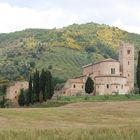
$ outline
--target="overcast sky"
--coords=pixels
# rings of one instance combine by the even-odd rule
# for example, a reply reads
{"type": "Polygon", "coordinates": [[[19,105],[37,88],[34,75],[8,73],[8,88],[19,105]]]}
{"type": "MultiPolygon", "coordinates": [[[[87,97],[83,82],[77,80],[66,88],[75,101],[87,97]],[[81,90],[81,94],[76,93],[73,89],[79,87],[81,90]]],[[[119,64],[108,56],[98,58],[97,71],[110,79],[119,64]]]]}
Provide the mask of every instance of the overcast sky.
{"type": "Polygon", "coordinates": [[[57,28],[69,25],[75,23],[81,23],[94,22],[102,24],[102,23],[107,24],[112,26],[116,26],[120,28],[130,32],[139,33],[140,35],[140,0],[0,0],[0,33],[3,33],[17,31],[22,30],[28,28],[52,28],[56,27],[57,28]]]}

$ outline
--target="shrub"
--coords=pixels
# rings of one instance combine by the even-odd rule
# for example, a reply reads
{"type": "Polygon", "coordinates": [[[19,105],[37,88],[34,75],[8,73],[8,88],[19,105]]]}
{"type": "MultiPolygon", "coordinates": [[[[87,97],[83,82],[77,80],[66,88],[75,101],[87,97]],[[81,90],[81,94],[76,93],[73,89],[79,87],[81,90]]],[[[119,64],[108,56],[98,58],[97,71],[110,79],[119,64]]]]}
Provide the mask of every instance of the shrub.
{"type": "Polygon", "coordinates": [[[52,69],[53,68],[51,64],[50,66],[49,64],[48,69],[52,69]]]}
{"type": "Polygon", "coordinates": [[[57,96],[57,100],[61,100],[63,98],[61,96],[57,96]]]}
{"type": "Polygon", "coordinates": [[[81,96],[82,94],[83,93],[80,92],[76,93],[76,96],[81,96]]]}
{"type": "Polygon", "coordinates": [[[125,94],[125,95],[129,100],[131,97],[131,95],[129,94],[125,94]]]}
{"type": "Polygon", "coordinates": [[[108,100],[109,99],[109,95],[104,95],[104,100],[108,100]]]}
{"type": "Polygon", "coordinates": [[[89,96],[85,96],[84,98],[85,100],[89,100],[89,96]]]}

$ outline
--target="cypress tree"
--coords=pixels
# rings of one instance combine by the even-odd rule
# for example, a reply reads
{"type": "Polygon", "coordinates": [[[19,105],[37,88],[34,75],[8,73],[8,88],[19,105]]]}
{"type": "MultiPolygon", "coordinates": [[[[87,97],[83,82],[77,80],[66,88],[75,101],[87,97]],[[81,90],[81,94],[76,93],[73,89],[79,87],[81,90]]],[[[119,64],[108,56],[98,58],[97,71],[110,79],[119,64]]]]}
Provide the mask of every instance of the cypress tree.
{"type": "Polygon", "coordinates": [[[139,95],[140,93],[140,50],[138,53],[138,58],[137,69],[136,73],[137,85],[139,89],[139,95]]]}
{"type": "Polygon", "coordinates": [[[94,88],[94,83],[92,79],[90,78],[92,77],[88,77],[85,84],[85,92],[89,94],[93,92],[94,88]]]}
{"type": "Polygon", "coordinates": [[[39,96],[40,90],[39,79],[40,81],[39,75],[39,71],[37,71],[36,75],[36,79],[37,85],[36,84],[37,87],[36,88],[37,92],[36,90],[37,96],[37,101],[39,101],[39,96]]]}
{"type": "Polygon", "coordinates": [[[33,77],[33,103],[37,101],[36,92],[36,74],[34,72],[33,77]]]}
{"type": "Polygon", "coordinates": [[[10,100],[5,98],[5,96],[2,96],[2,100],[0,100],[0,106],[1,108],[5,108],[8,107],[10,102],[9,103],[10,100]]]}
{"type": "Polygon", "coordinates": [[[2,92],[5,96],[7,87],[6,85],[2,85],[2,92]]]}
{"type": "Polygon", "coordinates": [[[54,92],[53,79],[51,73],[50,71],[50,99],[51,99],[54,93],[54,92]]]}
{"type": "Polygon", "coordinates": [[[39,81],[40,87],[40,95],[41,93],[40,98],[42,97],[43,99],[42,100],[46,101],[45,91],[46,79],[46,75],[44,69],[42,69],[42,71],[40,75],[40,83],[39,81]]]}
{"type": "Polygon", "coordinates": [[[3,96],[1,102],[0,101],[0,106],[1,108],[5,108],[5,96],[3,96]]]}
{"type": "Polygon", "coordinates": [[[27,90],[24,91],[26,97],[25,101],[27,106],[29,106],[30,102],[30,98],[29,91],[27,90]]]}
{"type": "Polygon", "coordinates": [[[29,97],[29,103],[33,104],[33,89],[32,84],[33,80],[32,82],[32,77],[30,75],[29,85],[28,89],[29,97]]]}
{"type": "Polygon", "coordinates": [[[39,73],[36,69],[36,73],[35,71],[33,78],[34,76],[33,81],[33,89],[34,95],[34,99],[35,103],[37,101],[39,101],[39,94],[40,90],[39,85],[39,73]]]}
{"type": "Polygon", "coordinates": [[[25,102],[24,91],[25,90],[21,89],[20,94],[18,100],[18,102],[20,106],[24,106],[25,104],[25,102]]]}
{"type": "Polygon", "coordinates": [[[49,84],[50,86],[49,79],[49,74],[48,70],[45,71],[46,79],[45,91],[45,95],[46,99],[49,99],[49,90],[50,92],[49,87],[50,87],[49,84]]]}
{"type": "Polygon", "coordinates": [[[50,71],[46,71],[46,89],[45,87],[46,93],[45,91],[47,98],[47,99],[51,99],[51,97],[52,97],[54,92],[53,83],[52,76],[50,71]]]}

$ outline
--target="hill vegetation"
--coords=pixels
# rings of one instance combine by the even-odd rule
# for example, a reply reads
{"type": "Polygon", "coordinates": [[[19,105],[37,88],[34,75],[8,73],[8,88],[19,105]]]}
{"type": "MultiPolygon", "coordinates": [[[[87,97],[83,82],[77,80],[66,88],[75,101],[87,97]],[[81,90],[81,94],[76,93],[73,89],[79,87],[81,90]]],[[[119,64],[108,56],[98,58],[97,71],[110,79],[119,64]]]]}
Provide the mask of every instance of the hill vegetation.
{"type": "Polygon", "coordinates": [[[137,51],[140,46],[140,35],[126,32],[116,27],[112,27],[102,24],[102,25],[94,23],[88,23],[80,25],[75,24],[59,29],[25,29],[27,30],[6,34],[0,34],[0,83],[4,83],[13,80],[17,80],[28,79],[30,74],[33,73],[36,68],[40,70],[43,68],[50,70],[57,81],[62,82],[68,78],[80,75],[82,72],[81,66],[89,63],[93,63],[105,58],[111,57],[112,58],[117,58],[118,54],[117,50],[120,42],[121,41],[129,42],[134,44],[137,51]]]}

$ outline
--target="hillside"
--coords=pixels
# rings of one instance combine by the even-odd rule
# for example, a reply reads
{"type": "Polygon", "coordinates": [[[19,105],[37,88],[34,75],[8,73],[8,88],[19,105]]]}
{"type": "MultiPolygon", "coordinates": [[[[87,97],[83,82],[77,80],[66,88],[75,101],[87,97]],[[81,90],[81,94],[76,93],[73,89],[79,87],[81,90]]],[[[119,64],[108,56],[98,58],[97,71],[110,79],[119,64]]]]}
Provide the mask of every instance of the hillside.
{"type": "Polygon", "coordinates": [[[74,24],[64,28],[60,29],[29,29],[22,31],[6,34],[0,34],[0,83],[6,82],[12,80],[16,80],[27,79],[32,72],[36,69],[49,68],[52,72],[54,77],[62,80],[62,81],[74,76],[82,74],[81,66],[90,63],[96,62],[104,58],[108,58],[109,57],[113,58],[117,58],[118,54],[117,50],[119,45],[120,41],[130,42],[134,44],[137,51],[140,47],[140,35],[126,32],[116,27],[111,27],[103,24],[103,25],[93,23],[81,24],[83,25],[74,24]]]}

